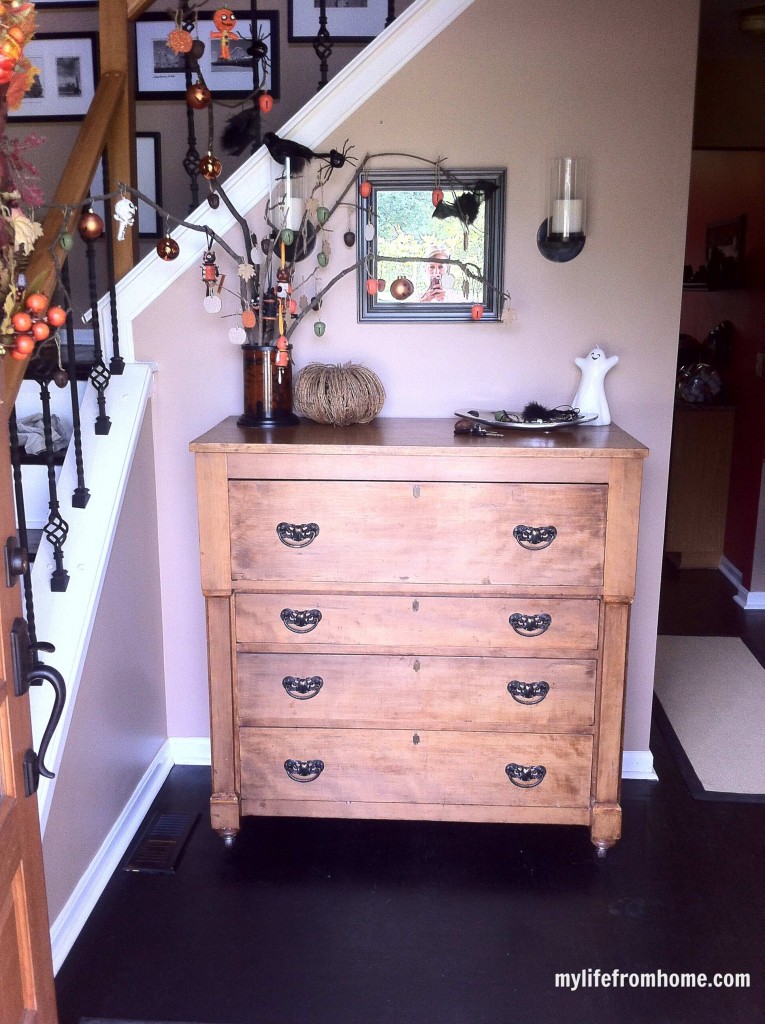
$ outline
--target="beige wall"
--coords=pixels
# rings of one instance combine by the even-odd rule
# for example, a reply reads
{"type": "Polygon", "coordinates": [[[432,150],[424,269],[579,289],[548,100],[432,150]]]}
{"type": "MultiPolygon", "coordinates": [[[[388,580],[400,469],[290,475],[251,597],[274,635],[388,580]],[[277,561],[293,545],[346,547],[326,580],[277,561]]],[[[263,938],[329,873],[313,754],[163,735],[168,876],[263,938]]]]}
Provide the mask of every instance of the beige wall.
{"type": "Polygon", "coordinates": [[[50,919],[56,919],[167,737],[161,640],[151,415],[147,415],[143,426],[110,559],[69,734],[60,768],[43,844],[50,919]]]}
{"type": "MultiPolygon", "coordinates": [[[[460,165],[507,166],[506,282],[519,316],[517,325],[357,325],[354,276],[349,274],[328,296],[321,313],[328,330],[320,341],[306,322],[295,334],[295,362],[360,360],[380,374],[388,395],[383,416],[449,416],[460,406],[517,407],[532,399],[558,404],[572,399],[580,377],[573,360],[598,343],[621,360],[606,382],[613,419],[649,446],[642,511],[638,589],[633,618],[625,746],[644,751],[648,744],[675,360],[679,322],[694,89],[697,4],[688,0],[647,0],[643,4],[561,0],[477,0],[471,8],[340,127],[330,144],[349,138],[359,152],[403,151],[460,165]],[[565,266],[545,261],[536,250],[535,237],[544,212],[544,167],[549,158],[571,152],[587,158],[590,168],[589,233],[583,255],[565,266]]],[[[240,353],[225,340],[230,321],[204,317],[199,271],[185,273],[136,323],[137,356],[160,363],[154,404],[169,733],[177,737],[208,734],[203,607],[199,591],[193,468],[187,442],[224,416],[241,412],[240,353]]],[[[343,265],[342,224],[338,226],[331,269],[343,265]]],[[[337,177],[325,195],[329,201],[347,179],[337,177]]]]}

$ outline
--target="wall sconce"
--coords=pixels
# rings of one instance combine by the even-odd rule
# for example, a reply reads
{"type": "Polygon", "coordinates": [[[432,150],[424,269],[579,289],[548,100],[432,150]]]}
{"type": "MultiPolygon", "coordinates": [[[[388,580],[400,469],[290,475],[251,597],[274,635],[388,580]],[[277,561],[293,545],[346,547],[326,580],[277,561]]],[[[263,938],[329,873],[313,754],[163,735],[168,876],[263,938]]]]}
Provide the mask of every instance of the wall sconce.
{"type": "Polygon", "coordinates": [[[540,252],[546,259],[557,262],[566,262],[575,258],[583,249],[586,238],[586,171],[583,161],[570,157],[560,157],[551,161],[548,197],[547,216],[540,226],[537,236],[537,244],[540,252]]]}

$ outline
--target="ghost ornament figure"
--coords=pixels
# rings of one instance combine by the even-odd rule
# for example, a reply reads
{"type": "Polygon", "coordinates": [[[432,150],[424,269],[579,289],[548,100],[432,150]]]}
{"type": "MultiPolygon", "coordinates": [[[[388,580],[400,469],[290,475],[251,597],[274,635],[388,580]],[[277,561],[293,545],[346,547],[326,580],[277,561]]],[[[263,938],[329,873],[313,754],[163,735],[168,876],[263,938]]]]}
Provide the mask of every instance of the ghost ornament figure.
{"type": "Polygon", "coordinates": [[[124,196],[115,203],[114,214],[114,219],[119,222],[118,234],[117,237],[118,241],[124,240],[125,236],[126,228],[133,225],[136,212],[136,205],[128,198],[124,196]]]}
{"type": "Polygon", "coordinates": [[[611,423],[611,418],[604,387],[606,373],[620,360],[618,356],[606,357],[605,352],[599,347],[594,347],[586,357],[576,358],[575,362],[582,374],[581,382],[572,402],[573,407],[579,409],[581,415],[588,416],[596,415],[591,425],[607,425],[611,423]]]}

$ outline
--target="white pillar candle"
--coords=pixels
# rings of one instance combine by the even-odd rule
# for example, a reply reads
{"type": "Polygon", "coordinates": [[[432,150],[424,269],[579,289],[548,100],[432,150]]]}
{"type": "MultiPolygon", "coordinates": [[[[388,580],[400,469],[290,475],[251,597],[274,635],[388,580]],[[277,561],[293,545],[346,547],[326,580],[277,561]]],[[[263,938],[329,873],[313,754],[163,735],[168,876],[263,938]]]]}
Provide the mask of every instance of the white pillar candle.
{"type": "Polygon", "coordinates": [[[566,236],[582,232],[582,199],[556,199],[553,206],[552,229],[553,234],[566,236]]]}

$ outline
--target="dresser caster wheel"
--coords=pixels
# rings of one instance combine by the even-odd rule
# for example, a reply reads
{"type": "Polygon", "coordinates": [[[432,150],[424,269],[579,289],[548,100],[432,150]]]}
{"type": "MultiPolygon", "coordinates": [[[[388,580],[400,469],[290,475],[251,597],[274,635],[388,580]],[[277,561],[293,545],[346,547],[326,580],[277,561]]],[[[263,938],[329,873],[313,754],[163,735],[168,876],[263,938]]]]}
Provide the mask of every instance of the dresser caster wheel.
{"type": "Polygon", "coordinates": [[[233,849],[237,835],[237,833],[233,831],[229,831],[225,832],[220,832],[219,834],[223,840],[224,846],[227,849],[233,849]]]}
{"type": "Polygon", "coordinates": [[[608,851],[615,843],[608,842],[595,842],[597,860],[605,860],[608,851]]]}

